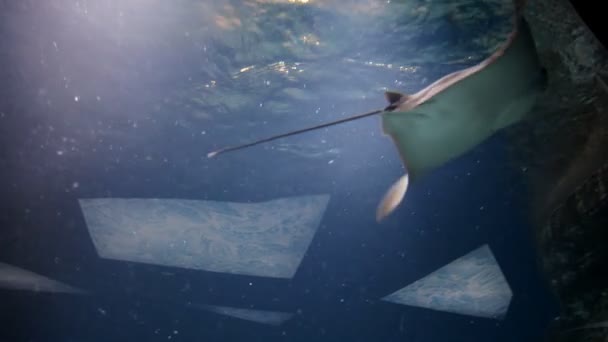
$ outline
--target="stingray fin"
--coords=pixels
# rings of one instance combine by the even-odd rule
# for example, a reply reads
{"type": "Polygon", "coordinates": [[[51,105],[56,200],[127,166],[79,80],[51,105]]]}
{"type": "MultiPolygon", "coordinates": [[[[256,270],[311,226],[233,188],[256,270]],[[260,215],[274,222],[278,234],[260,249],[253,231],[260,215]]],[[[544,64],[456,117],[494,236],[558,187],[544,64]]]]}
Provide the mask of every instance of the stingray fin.
{"type": "Polygon", "coordinates": [[[408,174],[405,174],[396,181],[389,189],[384,196],[377,209],[376,214],[376,221],[379,222],[391,213],[402,201],[404,197],[408,187],[409,182],[409,178],[408,174]]]}

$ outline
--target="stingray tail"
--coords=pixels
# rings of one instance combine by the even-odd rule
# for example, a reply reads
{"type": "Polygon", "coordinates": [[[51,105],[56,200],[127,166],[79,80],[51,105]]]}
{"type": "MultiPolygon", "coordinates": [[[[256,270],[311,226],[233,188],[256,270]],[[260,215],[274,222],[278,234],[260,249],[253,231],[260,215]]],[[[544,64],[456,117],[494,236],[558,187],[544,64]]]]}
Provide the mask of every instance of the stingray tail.
{"type": "Polygon", "coordinates": [[[243,144],[234,146],[227,147],[208,153],[206,157],[211,158],[216,156],[219,154],[242,149],[279,139],[303,133],[312,131],[331,126],[336,125],[355,120],[357,120],[371,116],[377,115],[382,113],[386,110],[380,109],[364,113],[355,115],[342,119],[318,125],[289,132],[273,136],[248,143],[243,144]]]}
{"type": "Polygon", "coordinates": [[[345,118],[322,124],[285,133],[273,136],[248,143],[239,145],[226,147],[206,154],[209,159],[222,153],[239,150],[260,144],[287,137],[299,134],[316,130],[323,128],[348,122],[380,114],[386,112],[392,111],[397,108],[399,104],[408,99],[409,95],[391,91],[385,92],[385,97],[389,104],[388,106],[383,109],[374,110],[366,113],[358,114],[345,118]]]}

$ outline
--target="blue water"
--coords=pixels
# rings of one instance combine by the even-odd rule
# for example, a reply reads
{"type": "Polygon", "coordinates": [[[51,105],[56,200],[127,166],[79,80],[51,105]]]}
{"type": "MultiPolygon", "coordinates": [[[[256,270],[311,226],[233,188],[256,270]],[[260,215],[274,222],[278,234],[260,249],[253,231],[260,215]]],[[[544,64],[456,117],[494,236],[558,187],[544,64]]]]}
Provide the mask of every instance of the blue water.
{"type": "MultiPolygon", "coordinates": [[[[171,5],[133,1],[97,3],[58,1],[53,4],[3,4],[0,37],[2,64],[0,98],[0,183],[2,187],[0,261],[91,291],[89,297],[0,289],[0,341],[539,341],[557,311],[538,266],[530,217],[530,198],[524,172],[507,154],[508,139],[502,132],[411,186],[404,204],[385,222],[377,225],[373,213],[384,192],[404,172],[391,140],[381,134],[379,118],[374,117],[287,139],[283,143],[305,146],[315,143],[315,157],[305,157],[260,146],[208,160],[205,155],[213,149],[385,106],[382,87],[414,92],[442,75],[481,59],[484,52],[468,38],[503,30],[505,18],[497,15],[458,26],[458,16],[408,25],[408,20],[360,22],[361,16],[345,14],[331,5],[257,4],[267,14],[258,37],[278,46],[291,36],[280,35],[285,29],[314,31],[330,45],[319,49],[305,45],[272,55],[238,57],[241,49],[255,52],[258,42],[244,34],[242,44],[231,45],[212,22],[223,6],[184,1],[171,5]],[[102,259],[97,255],[77,202],[79,198],[104,197],[175,198],[224,201],[261,201],[281,197],[329,192],[332,199],[294,279],[286,280],[224,274],[102,259]],[[505,320],[483,319],[387,303],[378,300],[487,242],[490,246],[514,294],[505,320]],[[237,320],[190,307],[188,302],[294,312],[294,318],[277,327],[237,320]],[[280,91],[291,86],[318,95],[314,100],[294,100],[283,114],[267,109],[271,101],[286,101],[280,91]],[[317,77],[291,79],[266,67],[280,59],[320,73],[317,77]],[[373,68],[359,62],[371,61],[420,66],[418,73],[402,73],[386,67],[373,68]],[[255,101],[232,110],[229,103],[238,97],[218,97],[230,91],[255,101]],[[260,72],[236,81],[232,77],[240,68],[255,64],[260,72]],[[424,60],[429,54],[441,61],[471,59],[451,65],[424,60]],[[214,93],[203,86],[214,80],[222,92],[214,93]],[[361,98],[348,97],[357,88],[367,95],[361,98]],[[205,100],[198,108],[191,100],[198,98],[205,100]],[[272,16],[274,9],[286,16],[272,16]],[[219,105],[207,100],[215,96],[219,105]]],[[[254,2],[231,2],[244,23],[254,2]]],[[[483,14],[498,10],[488,4],[478,4],[483,14]]]]}

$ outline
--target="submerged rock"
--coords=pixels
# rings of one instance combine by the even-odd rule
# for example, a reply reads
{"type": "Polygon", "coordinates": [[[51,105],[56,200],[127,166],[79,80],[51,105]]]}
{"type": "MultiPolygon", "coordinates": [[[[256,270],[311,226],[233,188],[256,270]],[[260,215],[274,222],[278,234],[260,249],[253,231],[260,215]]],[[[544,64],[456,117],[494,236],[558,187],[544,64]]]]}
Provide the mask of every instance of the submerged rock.
{"type": "Polygon", "coordinates": [[[543,0],[530,2],[526,11],[542,62],[549,72],[549,88],[535,111],[539,114],[532,120],[511,129],[508,136],[515,142],[514,154],[530,186],[532,208],[538,246],[538,257],[552,290],[560,304],[561,314],[550,327],[548,341],[606,341],[608,329],[600,324],[608,319],[608,274],[605,269],[608,262],[608,170],[608,151],[605,147],[608,142],[608,89],[602,75],[608,74],[608,53],[582,21],[568,1],[543,0]]]}

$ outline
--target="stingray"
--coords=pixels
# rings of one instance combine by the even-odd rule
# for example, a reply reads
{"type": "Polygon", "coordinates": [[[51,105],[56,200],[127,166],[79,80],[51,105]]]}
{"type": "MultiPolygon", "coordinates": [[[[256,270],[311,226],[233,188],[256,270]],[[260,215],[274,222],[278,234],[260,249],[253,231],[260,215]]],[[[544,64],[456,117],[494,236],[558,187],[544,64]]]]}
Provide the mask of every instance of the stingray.
{"type": "Polygon", "coordinates": [[[546,87],[546,71],[540,64],[534,41],[522,13],[525,2],[515,0],[514,4],[513,27],[507,38],[496,51],[476,65],[446,75],[412,95],[389,91],[384,93],[389,104],[386,108],[364,113],[327,123],[274,136],[249,143],[220,149],[208,154],[209,158],[225,152],[237,150],[289,136],[375,115],[381,115],[383,132],[391,138],[398,151],[406,172],[386,192],[376,211],[376,221],[380,221],[390,214],[402,202],[409,184],[448,162],[460,156],[486,140],[496,132],[521,121],[531,112],[537,97],[546,87]]]}

